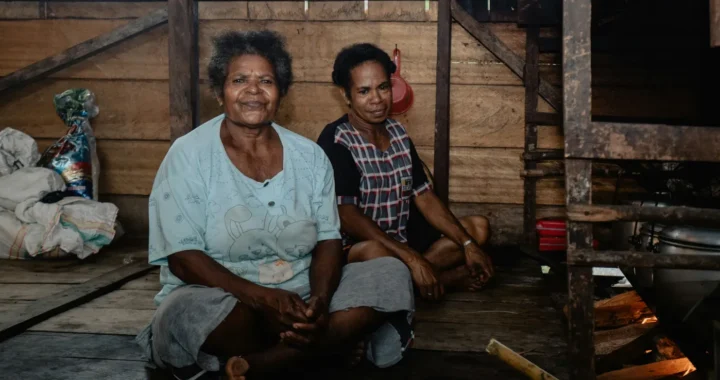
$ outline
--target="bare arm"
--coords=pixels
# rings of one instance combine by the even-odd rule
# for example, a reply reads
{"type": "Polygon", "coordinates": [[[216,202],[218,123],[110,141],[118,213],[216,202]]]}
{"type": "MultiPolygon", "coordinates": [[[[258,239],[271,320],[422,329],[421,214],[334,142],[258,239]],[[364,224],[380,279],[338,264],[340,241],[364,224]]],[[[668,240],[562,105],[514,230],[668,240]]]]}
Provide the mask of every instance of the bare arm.
{"type": "Polygon", "coordinates": [[[216,287],[224,290],[231,294],[241,302],[249,306],[253,309],[272,313],[275,318],[288,325],[295,321],[306,321],[304,303],[297,294],[277,289],[271,289],[253,283],[234,274],[201,251],[195,250],[176,252],[168,257],[168,265],[171,272],[185,283],[201,285],[212,288],[216,287]]]}
{"type": "Polygon", "coordinates": [[[326,240],[318,243],[314,251],[310,268],[310,276],[311,296],[321,298],[329,302],[338,286],[340,280],[343,262],[342,259],[342,245],[341,240],[326,240]]]}
{"type": "Polygon", "coordinates": [[[431,225],[462,248],[465,242],[472,239],[471,235],[467,232],[460,222],[442,202],[433,191],[426,191],[415,198],[415,203],[418,209],[431,225]]]}

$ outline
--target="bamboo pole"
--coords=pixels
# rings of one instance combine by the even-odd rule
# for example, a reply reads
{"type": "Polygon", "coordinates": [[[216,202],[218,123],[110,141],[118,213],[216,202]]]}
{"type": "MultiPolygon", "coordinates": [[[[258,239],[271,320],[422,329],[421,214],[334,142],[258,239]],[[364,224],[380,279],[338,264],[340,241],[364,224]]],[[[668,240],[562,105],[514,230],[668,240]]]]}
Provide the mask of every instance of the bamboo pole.
{"type": "Polygon", "coordinates": [[[558,380],[557,378],[515,352],[506,346],[494,339],[491,339],[486,349],[489,354],[496,356],[503,361],[514,368],[523,373],[531,379],[536,380],[558,380]]]}

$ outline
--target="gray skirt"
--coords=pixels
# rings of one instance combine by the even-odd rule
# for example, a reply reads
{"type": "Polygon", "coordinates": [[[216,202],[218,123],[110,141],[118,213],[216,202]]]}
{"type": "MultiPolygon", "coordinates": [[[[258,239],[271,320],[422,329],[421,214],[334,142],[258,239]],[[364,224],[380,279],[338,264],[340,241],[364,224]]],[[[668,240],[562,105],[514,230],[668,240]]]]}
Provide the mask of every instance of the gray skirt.
{"type": "MultiPolygon", "coordinates": [[[[206,371],[219,371],[221,367],[220,359],[199,350],[209,335],[228,315],[239,301],[232,295],[219,288],[212,288],[196,285],[185,285],[174,290],[162,301],[151,322],[136,338],[136,342],[141,346],[147,359],[162,368],[169,366],[176,368],[186,367],[195,364],[206,371]]],[[[400,361],[413,339],[411,324],[414,311],[412,280],[408,268],[396,258],[384,257],[360,263],[354,263],[344,266],[340,283],[331,301],[330,313],[358,307],[370,307],[381,312],[392,313],[390,319],[367,339],[367,359],[379,368],[389,367],[400,361]]]]}

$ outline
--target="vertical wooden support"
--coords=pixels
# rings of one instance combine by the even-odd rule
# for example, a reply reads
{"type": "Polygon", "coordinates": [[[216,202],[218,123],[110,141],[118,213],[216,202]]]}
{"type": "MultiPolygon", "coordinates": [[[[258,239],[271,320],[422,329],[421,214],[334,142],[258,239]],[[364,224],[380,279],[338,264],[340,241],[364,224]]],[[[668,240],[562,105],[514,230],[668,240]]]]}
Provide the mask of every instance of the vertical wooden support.
{"type": "Polygon", "coordinates": [[[170,102],[170,124],[171,140],[173,141],[189,132],[198,125],[199,106],[198,85],[198,6],[197,1],[189,0],[168,0],[169,46],[169,80],[170,102]]]}
{"type": "MultiPolygon", "coordinates": [[[[531,152],[537,150],[537,125],[533,123],[528,122],[529,116],[536,112],[538,104],[539,72],[538,65],[539,49],[538,51],[539,28],[536,26],[528,26],[526,33],[526,53],[524,78],[525,86],[525,143],[524,148],[525,152],[531,152]]],[[[524,224],[523,228],[525,243],[528,247],[533,247],[535,242],[536,204],[536,187],[537,179],[530,177],[524,177],[524,201],[523,216],[524,224]]],[[[536,169],[537,165],[535,161],[525,160],[525,170],[536,169]]]]}
{"type": "Polygon", "coordinates": [[[452,22],[450,0],[438,0],[437,53],[436,92],[435,137],[434,168],[435,190],[437,196],[447,205],[449,197],[449,151],[450,147],[449,132],[450,104],[450,70],[451,48],[451,32],[452,22]]]}
{"type": "Polygon", "coordinates": [[[720,0],[709,0],[710,2],[709,8],[710,12],[710,31],[711,35],[710,37],[711,47],[720,47],[720,0]]]}
{"type": "MultiPolygon", "coordinates": [[[[563,102],[565,135],[567,136],[579,130],[590,130],[591,116],[591,0],[563,0],[563,102]]],[[[571,364],[571,379],[595,380],[593,331],[594,329],[594,316],[592,267],[582,267],[569,265],[568,269],[569,315],[569,360],[571,364]]],[[[567,159],[565,164],[567,205],[576,204],[592,204],[592,161],[567,159]]],[[[568,245],[567,254],[569,259],[578,249],[590,249],[592,245],[592,224],[568,222],[568,245]]]]}

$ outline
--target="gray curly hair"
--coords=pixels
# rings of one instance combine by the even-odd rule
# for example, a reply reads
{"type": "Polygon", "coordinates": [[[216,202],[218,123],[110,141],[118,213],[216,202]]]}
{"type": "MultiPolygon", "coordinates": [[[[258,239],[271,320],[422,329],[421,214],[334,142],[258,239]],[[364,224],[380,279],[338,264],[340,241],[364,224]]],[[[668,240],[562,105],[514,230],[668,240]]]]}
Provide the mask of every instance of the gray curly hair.
{"type": "Polygon", "coordinates": [[[222,96],[224,84],[228,73],[228,66],[233,58],[244,55],[256,55],[261,56],[268,60],[274,69],[277,84],[281,97],[286,95],[292,82],[293,76],[291,67],[292,59],[285,47],[285,39],[275,31],[263,30],[261,31],[230,31],[213,38],[213,52],[208,67],[208,75],[211,88],[217,96],[222,96]]]}

